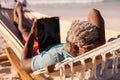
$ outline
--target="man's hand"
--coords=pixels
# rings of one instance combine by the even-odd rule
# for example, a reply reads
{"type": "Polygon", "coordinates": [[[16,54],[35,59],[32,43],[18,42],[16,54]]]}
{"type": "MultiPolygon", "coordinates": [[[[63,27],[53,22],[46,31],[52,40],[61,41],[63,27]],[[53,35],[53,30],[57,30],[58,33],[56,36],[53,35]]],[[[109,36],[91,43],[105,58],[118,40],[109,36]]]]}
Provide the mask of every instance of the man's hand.
{"type": "Polygon", "coordinates": [[[30,33],[35,35],[36,37],[37,35],[37,19],[35,19],[32,26],[30,33]]]}
{"type": "Polygon", "coordinates": [[[93,49],[94,48],[95,48],[94,44],[89,44],[91,45],[85,45],[78,49],[81,51],[79,52],[83,54],[84,53],[88,51],[93,49]]]}

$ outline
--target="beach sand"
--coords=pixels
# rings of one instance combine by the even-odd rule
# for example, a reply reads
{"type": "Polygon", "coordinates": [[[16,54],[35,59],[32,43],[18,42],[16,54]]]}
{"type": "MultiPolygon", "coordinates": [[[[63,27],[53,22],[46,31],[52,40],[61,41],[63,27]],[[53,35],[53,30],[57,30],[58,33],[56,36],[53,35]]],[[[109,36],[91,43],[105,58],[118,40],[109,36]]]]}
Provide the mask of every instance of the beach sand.
{"type": "MultiPolygon", "coordinates": [[[[0,61],[0,80],[20,80],[18,74],[17,73],[12,67],[9,61],[7,60],[3,61],[0,61]]],[[[5,53],[5,48],[7,47],[7,43],[6,42],[0,34],[0,57],[3,56],[7,55],[5,53]]]]}
{"type": "MultiPolygon", "coordinates": [[[[61,20],[62,19],[66,20],[66,21],[71,23],[73,20],[78,19],[83,20],[87,20],[87,15],[90,10],[90,9],[95,8],[101,11],[101,13],[103,16],[105,20],[105,27],[107,31],[106,33],[107,35],[111,35],[113,37],[118,37],[116,36],[120,34],[120,24],[119,26],[120,17],[119,12],[120,14],[120,4],[116,3],[117,4],[107,3],[101,3],[97,4],[98,3],[94,4],[65,4],[45,5],[47,4],[43,5],[44,4],[40,5],[29,5],[27,9],[43,13],[44,14],[54,16],[59,16],[61,20]],[[115,33],[116,32],[118,33],[115,33]]],[[[9,62],[10,61],[2,61],[4,62],[0,62],[0,80],[19,80],[18,76],[16,72],[11,66],[9,62]]],[[[0,35],[0,56],[1,56],[5,54],[4,49],[7,45],[3,38],[0,35]]],[[[108,41],[109,36],[106,36],[108,41]]]]}

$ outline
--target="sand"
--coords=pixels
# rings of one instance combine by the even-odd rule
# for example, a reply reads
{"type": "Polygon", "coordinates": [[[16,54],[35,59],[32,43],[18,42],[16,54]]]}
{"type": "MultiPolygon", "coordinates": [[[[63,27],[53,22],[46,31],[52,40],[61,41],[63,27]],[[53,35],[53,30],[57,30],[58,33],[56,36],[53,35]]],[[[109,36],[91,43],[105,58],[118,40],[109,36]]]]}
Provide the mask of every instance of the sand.
{"type": "MultiPolygon", "coordinates": [[[[12,67],[9,61],[7,60],[5,61],[0,61],[0,80],[20,80],[18,74],[17,73],[12,67]]],[[[5,47],[7,47],[7,43],[6,42],[0,34],[0,57],[3,56],[7,55],[5,53],[5,49],[4,51],[5,47]]]]}
{"type": "MultiPolygon", "coordinates": [[[[76,19],[85,20],[87,20],[87,15],[90,9],[92,8],[96,8],[100,10],[105,20],[105,26],[107,27],[105,27],[107,31],[106,30],[106,34],[108,34],[114,37],[118,37],[116,36],[120,34],[119,30],[120,32],[120,24],[119,26],[120,17],[119,12],[120,14],[120,4],[101,3],[99,4],[86,4],[88,5],[84,4],[70,4],[66,6],[66,4],[62,5],[64,4],[54,5],[32,5],[28,6],[28,9],[33,10],[39,12],[41,12],[48,15],[55,16],[60,16],[60,18],[65,20],[69,22],[71,22],[76,19]],[[116,34],[114,33],[117,32],[116,34]]],[[[2,61],[4,62],[0,62],[0,80],[19,80],[19,78],[16,71],[12,68],[9,62],[10,61],[2,61]]],[[[0,35],[0,56],[5,55],[4,49],[7,45],[3,38],[0,35]]],[[[106,35],[107,39],[111,37],[107,36],[106,35]]]]}

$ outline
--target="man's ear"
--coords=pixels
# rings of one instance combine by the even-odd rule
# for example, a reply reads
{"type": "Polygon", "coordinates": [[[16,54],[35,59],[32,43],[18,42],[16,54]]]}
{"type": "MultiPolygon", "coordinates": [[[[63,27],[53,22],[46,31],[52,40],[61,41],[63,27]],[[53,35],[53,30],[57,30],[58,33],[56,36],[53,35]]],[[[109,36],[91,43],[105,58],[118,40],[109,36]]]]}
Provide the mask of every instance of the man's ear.
{"type": "Polygon", "coordinates": [[[79,49],[79,47],[73,43],[72,45],[72,49],[73,48],[78,51],[79,49]]]}
{"type": "Polygon", "coordinates": [[[71,47],[70,50],[70,51],[72,55],[72,56],[76,57],[78,55],[79,51],[79,47],[76,45],[72,43],[70,47],[71,47]]]}

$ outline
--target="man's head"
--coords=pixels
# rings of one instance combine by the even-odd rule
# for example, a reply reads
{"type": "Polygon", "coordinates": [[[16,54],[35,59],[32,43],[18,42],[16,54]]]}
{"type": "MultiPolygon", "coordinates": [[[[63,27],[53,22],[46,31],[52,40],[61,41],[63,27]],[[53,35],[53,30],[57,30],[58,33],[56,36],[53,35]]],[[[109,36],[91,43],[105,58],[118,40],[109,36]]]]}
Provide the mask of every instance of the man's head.
{"type": "Polygon", "coordinates": [[[95,26],[91,24],[86,21],[81,21],[77,20],[72,23],[70,28],[67,34],[66,41],[66,43],[64,45],[64,49],[69,52],[72,53],[73,56],[77,56],[79,52],[80,55],[82,53],[81,50],[84,45],[88,45],[93,43],[99,39],[99,32],[96,26],[95,26]]]}

